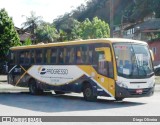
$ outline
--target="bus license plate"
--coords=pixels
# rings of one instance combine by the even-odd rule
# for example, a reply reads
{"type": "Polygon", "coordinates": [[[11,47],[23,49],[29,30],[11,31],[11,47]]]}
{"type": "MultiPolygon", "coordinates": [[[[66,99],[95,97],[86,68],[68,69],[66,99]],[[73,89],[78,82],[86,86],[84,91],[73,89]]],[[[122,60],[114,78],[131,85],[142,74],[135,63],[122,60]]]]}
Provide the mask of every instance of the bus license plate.
{"type": "Polygon", "coordinates": [[[141,89],[137,90],[136,91],[137,94],[142,94],[143,90],[141,89]]]}

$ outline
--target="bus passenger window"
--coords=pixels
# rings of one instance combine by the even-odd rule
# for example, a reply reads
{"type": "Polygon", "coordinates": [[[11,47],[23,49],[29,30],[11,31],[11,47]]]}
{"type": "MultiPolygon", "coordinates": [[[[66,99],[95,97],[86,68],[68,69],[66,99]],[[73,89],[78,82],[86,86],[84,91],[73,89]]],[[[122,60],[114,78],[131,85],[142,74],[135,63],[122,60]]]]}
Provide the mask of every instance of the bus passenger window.
{"type": "Polygon", "coordinates": [[[25,57],[24,59],[25,56],[25,53],[24,52],[20,52],[20,64],[23,64],[24,62],[25,57]]]}
{"type": "Polygon", "coordinates": [[[78,64],[82,64],[83,63],[82,56],[82,48],[80,47],[78,47],[76,51],[76,63],[78,64]]]}
{"type": "Polygon", "coordinates": [[[66,48],[65,61],[66,64],[69,64],[70,56],[70,51],[71,49],[70,48],[66,48]]]}
{"type": "Polygon", "coordinates": [[[107,67],[107,63],[105,59],[105,55],[104,52],[99,52],[98,55],[98,72],[101,74],[106,76],[107,74],[108,76],[107,67]]]}
{"type": "Polygon", "coordinates": [[[30,62],[30,53],[31,52],[27,51],[25,53],[25,64],[29,64],[30,62]]]}
{"type": "Polygon", "coordinates": [[[91,64],[92,64],[93,58],[93,50],[90,46],[89,48],[88,53],[88,63],[91,64]]]}
{"type": "Polygon", "coordinates": [[[74,64],[75,60],[75,49],[73,48],[71,48],[69,52],[70,53],[69,56],[69,64],[74,64]]]}
{"type": "Polygon", "coordinates": [[[51,49],[45,49],[43,50],[43,54],[44,58],[43,56],[44,62],[46,64],[50,64],[50,62],[51,56],[50,58],[51,54],[51,49]]]}
{"type": "Polygon", "coordinates": [[[42,50],[36,50],[36,63],[38,64],[42,63],[42,50]]]}
{"type": "Polygon", "coordinates": [[[60,64],[64,64],[64,49],[59,49],[59,56],[58,54],[59,60],[58,59],[59,63],[60,64]]]}
{"type": "Polygon", "coordinates": [[[11,64],[15,64],[16,62],[16,53],[15,52],[11,52],[10,56],[11,56],[10,64],[11,62],[11,64]]]}
{"type": "Polygon", "coordinates": [[[52,49],[51,52],[51,64],[56,64],[57,60],[56,62],[57,59],[56,56],[57,58],[57,49],[52,49]]]}
{"type": "Polygon", "coordinates": [[[31,55],[31,62],[30,60],[31,64],[35,64],[35,51],[33,50],[31,50],[30,55],[31,53],[30,57],[31,55]]]}

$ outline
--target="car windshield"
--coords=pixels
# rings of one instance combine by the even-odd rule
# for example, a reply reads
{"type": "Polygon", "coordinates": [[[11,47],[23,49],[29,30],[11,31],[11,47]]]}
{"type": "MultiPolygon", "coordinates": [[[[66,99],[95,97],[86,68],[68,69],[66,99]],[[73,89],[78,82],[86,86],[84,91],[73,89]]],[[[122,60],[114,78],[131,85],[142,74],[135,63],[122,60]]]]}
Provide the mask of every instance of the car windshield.
{"type": "Polygon", "coordinates": [[[148,77],[153,74],[153,67],[152,65],[150,53],[148,47],[145,45],[138,44],[126,43],[117,43],[113,45],[114,47],[115,54],[116,58],[118,73],[119,76],[130,78],[141,78],[148,77]]]}

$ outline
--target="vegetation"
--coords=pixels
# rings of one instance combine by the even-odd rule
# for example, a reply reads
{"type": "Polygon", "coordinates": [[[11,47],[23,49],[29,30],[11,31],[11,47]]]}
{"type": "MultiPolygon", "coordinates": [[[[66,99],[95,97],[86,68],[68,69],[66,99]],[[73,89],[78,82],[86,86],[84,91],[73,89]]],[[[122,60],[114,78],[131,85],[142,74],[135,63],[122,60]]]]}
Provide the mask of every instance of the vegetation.
{"type": "Polygon", "coordinates": [[[72,33],[74,40],[75,38],[79,39],[77,38],[86,39],[102,38],[106,38],[110,36],[110,32],[109,25],[105,22],[99,19],[97,18],[99,17],[96,17],[92,19],[94,20],[91,21],[87,18],[86,20],[81,23],[78,23],[79,26],[75,26],[72,31],[72,33]]]}
{"type": "Polygon", "coordinates": [[[21,44],[23,45],[31,45],[32,43],[31,39],[30,38],[26,38],[28,39],[25,39],[24,43],[21,44]]]}
{"type": "Polygon", "coordinates": [[[48,23],[43,22],[43,23],[36,28],[35,35],[38,42],[42,42],[47,43],[56,41],[58,39],[59,35],[55,27],[53,27],[55,26],[48,23]]]}
{"type": "Polygon", "coordinates": [[[7,58],[6,59],[6,55],[8,52],[10,47],[15,46],[21,45],[19,38],[19,37],[16,31],[12,20],[8,15],[8,14],[5,9],[1,9],[0,12],[0,59],[2,60],[6,60],[7,58]]]}

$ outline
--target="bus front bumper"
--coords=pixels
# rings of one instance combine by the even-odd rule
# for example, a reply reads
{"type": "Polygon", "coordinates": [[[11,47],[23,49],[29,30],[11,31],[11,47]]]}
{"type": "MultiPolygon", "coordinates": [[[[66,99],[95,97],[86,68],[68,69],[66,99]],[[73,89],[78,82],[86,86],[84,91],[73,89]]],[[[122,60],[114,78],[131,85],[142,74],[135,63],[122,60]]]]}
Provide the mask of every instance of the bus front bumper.
{"type": "Polygon", "coordinates": [[[144,97],[153,95],[154,91],[154,87],[150,88],[136,89],[129,89],[121,87],[117,85],[116,86],[116,98],[124,98],[139,97],[144,97]]]}

